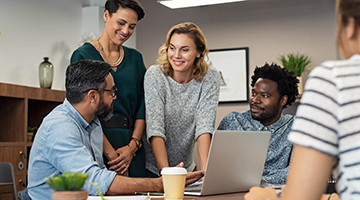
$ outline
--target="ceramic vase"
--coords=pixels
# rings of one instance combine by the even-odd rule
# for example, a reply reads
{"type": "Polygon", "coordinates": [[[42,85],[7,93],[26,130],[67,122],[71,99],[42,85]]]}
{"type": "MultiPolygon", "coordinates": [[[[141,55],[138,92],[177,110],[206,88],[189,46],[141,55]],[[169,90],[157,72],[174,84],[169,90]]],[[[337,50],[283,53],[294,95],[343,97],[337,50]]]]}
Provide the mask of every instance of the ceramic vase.
{"type": "Polygon", "coordinates": [[[49,62],[49,58],[48,57],[44,57],[44,61],[39,65],[39,77],[40,87],[43,88],[51,89],[52,84],[53,80],[53,72],[54,68],[51,62],[49,62]]]}
{"type": "Polygon", "coordinates": [[[304,87],[303,82],[302,76],[296,78],[299,80],[298,89],[299,95],[301,96],[303,92],[304,87]]]}
{"type": "Polygon", "coordinates": [[[52,200],[86,200],[88,197],[88,191],[86,190],[81,190],[79,191],[52,191],[52,200]]]}

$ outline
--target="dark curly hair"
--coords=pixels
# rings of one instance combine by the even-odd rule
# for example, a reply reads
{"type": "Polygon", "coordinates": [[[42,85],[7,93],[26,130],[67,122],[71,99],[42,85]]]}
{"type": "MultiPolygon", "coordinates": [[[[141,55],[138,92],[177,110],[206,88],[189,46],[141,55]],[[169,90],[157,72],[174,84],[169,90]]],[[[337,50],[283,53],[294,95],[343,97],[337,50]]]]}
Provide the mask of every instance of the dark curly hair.
{"type": "Polygon", "coordinates": [[[274,63],[273,62],[270,66],[267,62],[265,65],[261,67],[256,66],[255,71],[254,69],[254,74],[251,78],[252,80],[251,85],[253,88],[256,82],[259,78],[263,78],[271,80],[277,83],[277,89],[281,97],[285,95],[289,96],[288,97],[287,103],[285,104],[283,108],[286,108],[287,105],[291,105],[296,99],[296,98],[299,94],[298,89],[298,85],[299,81],[292,71],[288,71],[286,68],[282,68],[274,63]]]}

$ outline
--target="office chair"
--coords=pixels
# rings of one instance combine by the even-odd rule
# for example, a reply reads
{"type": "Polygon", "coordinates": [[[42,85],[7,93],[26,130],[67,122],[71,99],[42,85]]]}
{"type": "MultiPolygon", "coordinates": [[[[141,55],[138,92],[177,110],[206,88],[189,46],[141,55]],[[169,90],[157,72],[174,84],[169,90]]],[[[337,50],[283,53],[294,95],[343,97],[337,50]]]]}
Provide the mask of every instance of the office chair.
{"type": "Polygon", "coordinates": [[[14,200],[17,200],[16,184],[15,183],[14,172],[12,164],[8,162],[0,162],[0,183],[13,183],[14,191],[14,200]]]}

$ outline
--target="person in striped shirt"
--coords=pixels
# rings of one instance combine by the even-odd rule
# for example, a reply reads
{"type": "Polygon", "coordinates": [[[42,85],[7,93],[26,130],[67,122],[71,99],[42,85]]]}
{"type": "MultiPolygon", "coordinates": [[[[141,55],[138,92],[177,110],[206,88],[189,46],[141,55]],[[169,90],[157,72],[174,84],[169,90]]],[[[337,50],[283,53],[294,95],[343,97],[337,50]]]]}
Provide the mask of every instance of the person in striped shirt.
{"type": "MultiPolygon", "coordinates": [[[[338,46],[345,60],[335,61],[326,61],[312,71],[306,84],[304,93],[293,124],[292,131],[289,135],[289,140],[294,143],[294,152],[286,187],[281,199],[302,200],[319,200],[326,186],[326,181],[332,170],[337,176],[337,190],[342,200],[360,199],[360,54],[360,0],[336,0],[336,9],[338,32],[338,46]]],[[[277,198],[274,190],[254,187],[245,196],[246,200],[277,198]]],[[[335,199],[332,195],[326,199],[335,199]]]]}

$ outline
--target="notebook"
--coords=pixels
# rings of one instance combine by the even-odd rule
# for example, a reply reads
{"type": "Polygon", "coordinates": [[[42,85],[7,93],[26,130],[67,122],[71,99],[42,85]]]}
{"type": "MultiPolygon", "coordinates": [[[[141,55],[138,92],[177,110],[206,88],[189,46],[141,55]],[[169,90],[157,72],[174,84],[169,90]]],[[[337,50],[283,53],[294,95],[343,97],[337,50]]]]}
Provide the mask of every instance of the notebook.
{"type": "Polygon", "coordinates": [[[204,177],[204,180],[202,184],[195,186],[185,187],[185,195],[208,195],[239,192],[248,191],[253,186],[259,186],[260,184],[270,139],[271,133],[266,131],[236,131],[218,130],[214,132],[211,144],[204,177]]]}

